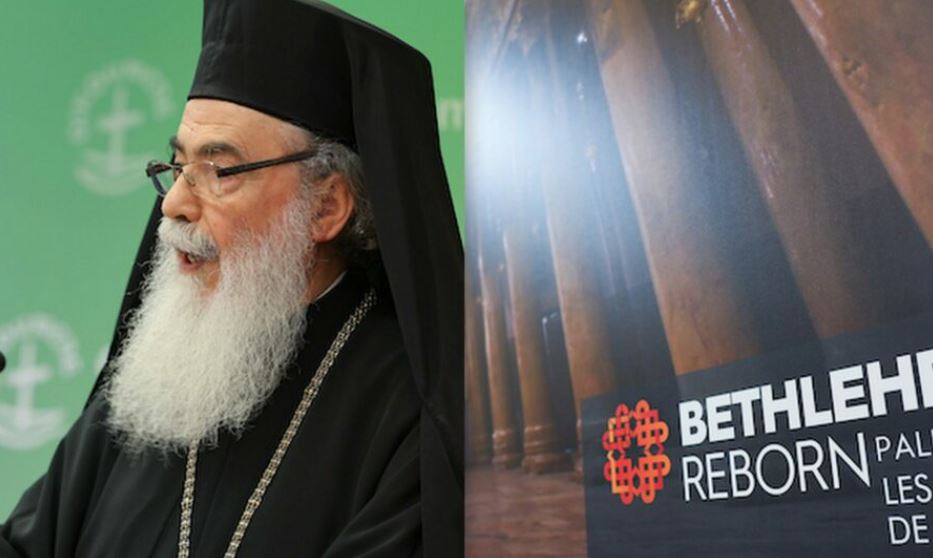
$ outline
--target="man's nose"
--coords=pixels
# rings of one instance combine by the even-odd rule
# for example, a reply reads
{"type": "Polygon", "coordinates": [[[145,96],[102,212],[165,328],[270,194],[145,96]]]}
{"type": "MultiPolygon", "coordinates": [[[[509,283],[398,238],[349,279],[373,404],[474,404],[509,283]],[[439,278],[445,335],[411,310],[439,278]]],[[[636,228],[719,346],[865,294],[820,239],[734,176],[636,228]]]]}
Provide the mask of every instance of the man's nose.
{"type": "Polygon", "coordinates": [[[201,210],[201,201],[187,181],[183,174],[180,174],[163,199],[161,208],[163,215],[170,218],[182,220],[190,222],[195,222],[199,219],[201,210]]]}

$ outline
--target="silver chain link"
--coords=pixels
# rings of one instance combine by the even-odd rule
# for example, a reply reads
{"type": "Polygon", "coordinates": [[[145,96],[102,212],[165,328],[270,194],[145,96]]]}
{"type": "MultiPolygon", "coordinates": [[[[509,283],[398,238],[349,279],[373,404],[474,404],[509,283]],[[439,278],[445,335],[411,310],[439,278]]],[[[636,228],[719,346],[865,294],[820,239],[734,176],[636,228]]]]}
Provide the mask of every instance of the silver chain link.
{"type": "Polygon", "coordinates": [[[189,447],[187,457],[186,468],[186,472],[181,503],[181,518],[178,548],[178,558],[189,558],[189,544],[191,524],[191,515],[193,506],[194,494],[194,487],[197,458],[198,446],[197,442],[193,442],[189,447]]]}
{"type": "MultiPolygon", "coordinates": [[[[375,290],[370,289],[338,333],[307,387],[276,449],[248,500],[223,558],[235,558],[236,554],[251,520],[275,474],[329,370],[352,333],[376,302],[375,290]]],[[[190,544],[191,519],[194,501],[194,493],[198,448],[198,442],[193,442],[188,449],[181,507],[181,518],[178,547],[178,558],[189,558],[190,544]]]]}

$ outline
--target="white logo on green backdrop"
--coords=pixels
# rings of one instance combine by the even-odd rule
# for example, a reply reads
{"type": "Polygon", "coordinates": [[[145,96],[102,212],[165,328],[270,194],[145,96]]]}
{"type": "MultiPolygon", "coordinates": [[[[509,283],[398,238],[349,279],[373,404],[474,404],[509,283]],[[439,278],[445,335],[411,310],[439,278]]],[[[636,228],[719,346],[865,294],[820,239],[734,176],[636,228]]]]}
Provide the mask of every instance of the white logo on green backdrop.
{"type": "Polygon", "coordinates": [[[77,339],[69,327],[49,315],[38,313],[24,316],[13,322],[0,327],[0,346],[4,347],[9,361],[8,368],[0,378],[0,446],[18,450],[26,450],[38,447],[59,437],[63,432],[66,420],[66,411],[61,408],[42,408],[37,405],[36,396],[42,386],[54,380],[56,376],[72,376],[78,372],[81,366],[77,339]]]}
{"type": "Polygon", "coordinates": [[[70,142],[81,149],[74,173],[76,180],[91,191],[104,195],[124,195],[146,183],[142,172],[147,162],[159,155],[148,151],[134,152],[132,138],[152,122],[160,121],[173,115],[171,84],[162,72],[138,60],[132,59],[111,64],[87,76],[79,91],[72,99],[68,134],[70,142]]]}

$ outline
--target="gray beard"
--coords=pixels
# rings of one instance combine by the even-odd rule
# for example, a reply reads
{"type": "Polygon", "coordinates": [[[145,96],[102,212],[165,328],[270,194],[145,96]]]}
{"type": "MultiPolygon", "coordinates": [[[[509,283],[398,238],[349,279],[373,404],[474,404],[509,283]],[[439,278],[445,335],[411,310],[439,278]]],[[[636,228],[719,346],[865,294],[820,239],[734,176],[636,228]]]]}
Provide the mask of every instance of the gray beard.
{"type": "Polygon", "coordinates": [[[141,305],[131,319],[128,334],[117,357],[109,364],[113,373],[104,390],[110,409],[108,425],[125,448],[134,453],[150,448],[166,452],[181,452],[194,441],[207,446],[215,445],[222,430],[240,435],[277,387],[295,357],[306,328],[306,306],[303,301],[312,264],[313,243],[308,234],[311,217],[310,203],[299,196],[262,235],[245,235],[237,240],[235,248],[220,260],[220,278],[213,293],[206,294],[197,279],[179,273],[175,248],[207,254],[217,249],[191,225],[166,219],[162,220],[151,274],[144,285],[141,305]]]}

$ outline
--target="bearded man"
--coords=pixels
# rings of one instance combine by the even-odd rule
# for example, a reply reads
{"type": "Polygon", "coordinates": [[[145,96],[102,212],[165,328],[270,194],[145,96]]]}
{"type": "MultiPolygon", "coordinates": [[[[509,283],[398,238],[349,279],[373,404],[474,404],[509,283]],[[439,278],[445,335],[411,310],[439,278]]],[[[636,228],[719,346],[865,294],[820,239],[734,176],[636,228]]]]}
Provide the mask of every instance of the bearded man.
{"type": "Polygon", "coordinates": [[[153,211],[128,288],[108,363],[83,413],[61,443],[45,476],[29,489],[0,531],[0,557],[93,556],[462,556],[462,254],[438,147],[430,74],[425,60],[407,45],[322,3],[290,0],[206,0],[204,46],[169,162],[151,162],[146,171],[162,199],[153,211]]]}

